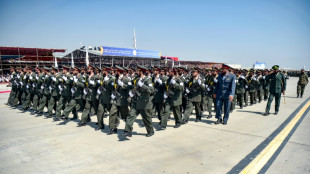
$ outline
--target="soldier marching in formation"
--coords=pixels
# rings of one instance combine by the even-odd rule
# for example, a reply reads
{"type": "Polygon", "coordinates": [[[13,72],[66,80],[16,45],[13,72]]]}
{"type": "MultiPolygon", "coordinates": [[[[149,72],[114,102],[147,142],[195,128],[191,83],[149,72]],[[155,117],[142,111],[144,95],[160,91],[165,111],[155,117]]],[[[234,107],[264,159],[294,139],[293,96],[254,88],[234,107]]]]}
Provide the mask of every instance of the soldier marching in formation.
{"type": "MultiPolygon", "coordinates": [[[[216,124],[222,123],[227,124],[228,118],[221,119],[222,109],[224,104],[215,98],[221,89],[217,83],[229,80],[235,86],[230,94],[231,105],[228,111],[232,112],[236,105],[241,108],[269,99],[265,114],[269,116],[270,105],[274,96],[276,100],[276,113],[278,113],[281,94],[285,92],[287,78],[278,71],[279,66],[274,66],[272,71],[267,70],[235,70],[229,67],[229,71],[225,77],[221,70],[215,67],[208,69],[195,68],[189,69],[181,67],[170,68],[164,67],[153,67],[149,69],[139,65],[134,69],[120,66],[110,67],[104,66],[100,68],[92,66],[77,68],[72,68],[65,66],[60,69],[56,67],[40,67],[11,68],[11,80],[12,88],[7,104],[13,107],[21,105],[20,109],[24,112],[31,110],[31,114],[40,116],[44,115],[48,118],[52,118],[56,121],[62,120],[67,121],[72,113],[72,120],[79,119],[78,113],[82,111],[78,127],[87,125],[93,115],[97,116],[97,126],[95,130],[105,129],[104,117],[108,117],[108,136],[117,133],[119,124],[122,119],[125,123],[125,129],[121,135],[131,137],[133,129],[133,124],[140,113],[142,120],[147,132],[147,137],[154,135],[154,127],[158,130],[165,130],[171,114],[173,114],[176,128],[189,122],[193,110],[196,116],[195,121],[200,122],[203,117],[210,119],[218,111],[216,116],[217,120],[216,124]],[[160,123],[154,126],[152,118],[157,117],[160,123]],[[43,113],[46,106],[47,113],[43,113]],[[203,116],[205,110],[207,114],[203,116]]],[[[299,76],[297,91],[297,97],[302,97],[304,89],[308,82],[308,77],[302,70],[299,76]]]]}

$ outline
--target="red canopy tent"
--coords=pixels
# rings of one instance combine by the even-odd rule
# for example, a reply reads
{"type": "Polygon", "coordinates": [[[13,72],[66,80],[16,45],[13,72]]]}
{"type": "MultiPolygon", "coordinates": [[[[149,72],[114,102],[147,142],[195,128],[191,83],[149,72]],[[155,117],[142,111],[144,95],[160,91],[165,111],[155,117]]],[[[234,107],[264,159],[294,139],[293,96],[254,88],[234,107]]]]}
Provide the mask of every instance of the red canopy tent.
{"type": "Polygon", "coordinates": [[[0,47],[0,51],[1,59],[4,60],[12,60],[17,59],[23,61],[54,61],[54,58],[53,53],[63,53],[67,50],[63,49],[51,49],[37,48],[33,48],[15,47],[0,47]]]}

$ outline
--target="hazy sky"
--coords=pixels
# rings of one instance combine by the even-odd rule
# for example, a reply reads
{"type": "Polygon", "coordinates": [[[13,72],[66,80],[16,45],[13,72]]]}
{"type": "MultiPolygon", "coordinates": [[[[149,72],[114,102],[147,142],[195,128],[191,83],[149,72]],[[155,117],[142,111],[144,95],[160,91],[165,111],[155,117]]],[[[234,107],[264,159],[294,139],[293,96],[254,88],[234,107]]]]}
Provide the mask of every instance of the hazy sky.
{"type": "Polygon", "coordinates": [[[7,0],[0,0],[0,46],[11,46],[53,48],[64,48],[70,51],[80,47],[81,42],[87,45],[100,46],[133,47],[133,29],[136,28],[137,48],[150,50],[161,51],[163,56],[178,56],[182,60],[193,60],[223,62],[242,65],[247,68],[257,61],[264,62],[270,67],[274,64],[278,64],[282,67],[301,68],[305,65],[310,70],[310,0],[246,0],[242,1],[236,0],[219,1],[171,0],[123,0],[98,1],[58,0],[29,0],[25,1],[7,0]]]}

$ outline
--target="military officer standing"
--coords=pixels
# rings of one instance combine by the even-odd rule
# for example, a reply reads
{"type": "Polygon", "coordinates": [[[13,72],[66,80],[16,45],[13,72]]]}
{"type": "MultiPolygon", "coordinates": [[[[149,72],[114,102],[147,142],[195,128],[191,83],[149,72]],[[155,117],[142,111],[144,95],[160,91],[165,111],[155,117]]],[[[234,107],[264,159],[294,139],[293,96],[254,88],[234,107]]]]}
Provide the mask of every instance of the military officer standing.
{"type": "Polygon", "coordinates": [[[285,96],[286,84],[286,80],[284,75],[280,72],[279,71],[279,66],[277,65],[275,65],[272,67],[273,71],[270,75],[269,74],[266,78],[267,81],[270,80],[270,85],[268,102],[267,103],[266,110],[264,114],[266,116],[270,114],[270,107],[274,97],[275,97],[275,115],[277,115],[279,111],[280,102],[281,98],[281,91],[285,96]]]}

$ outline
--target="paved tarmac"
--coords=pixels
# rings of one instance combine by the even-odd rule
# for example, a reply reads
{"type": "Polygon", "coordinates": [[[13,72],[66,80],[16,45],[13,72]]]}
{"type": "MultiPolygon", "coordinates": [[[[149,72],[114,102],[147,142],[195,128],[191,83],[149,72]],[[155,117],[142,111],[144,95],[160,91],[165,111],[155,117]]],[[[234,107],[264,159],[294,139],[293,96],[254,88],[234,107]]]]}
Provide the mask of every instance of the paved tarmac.
{"type": "MultiPolygon", "coordinates": [[[[240,110],[239,106],[231,115],[227,125],[215,125],[216,118],[209,119],[203,118],[202,122],[194,123],[195,115],[191,116],[189,123],[177,129],[173,128],[174,120],[169,121],[166,131],[156,131],[154,136],[149,138],[145,137],[146,131],[142,124],[141,115],[134,125],[133,136],[129,139],[124,140],[120,135],[123,131],[125,123],[121,121],[118,134],[106,135],[108,127],[102,131],[95,131],[96,116],[92,117],[92,122],[86,127],[77,127],[77,121],[61,122],[55,122],[42,116],[37,117],[32,115],[28,112],[24,113],[17,109],[4,105],[9,94],[5,93],[0,94],[0,174],[9,173],[9,174],[20,173],[85,173],[142,174],[147,173],[162,174],[208,174],[227,173],[250,153],[286,120],[310,95],[310,87],[306,87],[304,98],[296,98],[296,90],[297,78],[290,78],[287,83],[286,105],[282,96],[279,115],[274,115],[274,102],[273,102],[270,116],[266,117],[262,115],[265,110],[266,101],[240,110]]],[[[287,143],[268,169],[266,173],[310,173],[310,114],[308,113],[301,122],[287,143]]],[[[0,89],[2,91],[10,89],[2,85],[0,89]]],[[[153,122],[156,127],[159,121],[154,118],[153,122]]],[[[109,119],[105,118],[105,124],[109,119]]]]}

